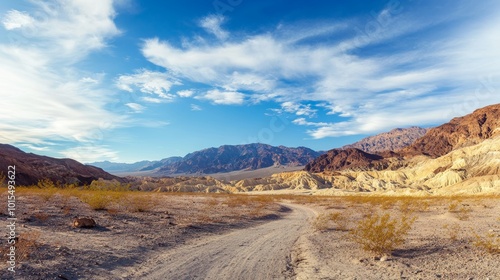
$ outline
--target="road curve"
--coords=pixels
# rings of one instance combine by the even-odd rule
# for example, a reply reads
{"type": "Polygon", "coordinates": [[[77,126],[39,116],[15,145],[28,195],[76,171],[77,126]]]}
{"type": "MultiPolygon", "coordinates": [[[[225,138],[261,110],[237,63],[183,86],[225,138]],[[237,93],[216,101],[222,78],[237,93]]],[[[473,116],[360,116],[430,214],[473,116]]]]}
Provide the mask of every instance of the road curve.
{"type": "Polygon", "coordinates": [[[282,204],[293,210],[281,219],[274,220],[254,227],[236,230],[226,234],[204,238],[192,244],[178,247],[170,250],[144,265],[140,269],[125,279],[215,279],[219,280],[226,279],[287,279],[291,271],[287,271],[287,266],[290,260],[290,253],[295,242],[308,227],[308,219],[314,216],[314,212],[306,207],[293,204],[282,204]]]}

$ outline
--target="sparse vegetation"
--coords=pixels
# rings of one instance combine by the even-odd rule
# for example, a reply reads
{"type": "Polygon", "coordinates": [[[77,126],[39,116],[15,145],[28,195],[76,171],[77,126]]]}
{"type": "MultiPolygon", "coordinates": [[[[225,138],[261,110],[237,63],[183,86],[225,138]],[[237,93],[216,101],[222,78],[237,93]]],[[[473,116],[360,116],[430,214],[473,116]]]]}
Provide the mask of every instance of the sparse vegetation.
{"type": "Polygon", "coordinates": [[[329,214],[325,213],[319,213],[315,218],[312,223],[313,228],[319,231],[321,231],[329,229],[329,223],[330,219],[329,214]]]}
{"type": "Polygon", "coordinates": [[[458,238],[460,231],[461,228],[459,224],[457,223],[453,223],[455,224],[445,224],[444,223],[443,228],[446,232],[446,234],[452,241],[456,241],[458,238]]]}
{"type": "Polygon", "coordinates": [[[333,212],[335,213],[331,213],[329,217],[336,225],[336,229],[339,230],[343,231],[348,230],[349,222],[349,217],[345,215],[347,214],[344,212],[345,213],[337,212],[333,212]]]}
{"type": "Polygon", "coordinates": [[[474,240],[473,244],[477,247],[484,250],[489,253],[494,254],[500,254],[500,237],[499,235],[494,233],[495,232],[489,232],[483,236],[480,235],[474,232],[474,240]]]}
{"type": "Polygon", "coordinates": [[[20,233],[17,241],[15,245],[16,247],[16,260],[19,262],[23,262],[29,259],[29,258],[32,253],[40,244],[39,245],[40,232],[38,231],[28,231],[30,232],[26,232],[20,233]]]}
{"type": "Polygon", "coordinates": [[[398,246],[403,244],[415,220],[415,218],[403,213],[399,218],[392,218],[389,213],[380,214],[378,213],[374,213],[359,221],[354,229],[350,230],[350,235],[353,241],[361,245],[363,249],[378,254],[389,254],[398,246]]]}

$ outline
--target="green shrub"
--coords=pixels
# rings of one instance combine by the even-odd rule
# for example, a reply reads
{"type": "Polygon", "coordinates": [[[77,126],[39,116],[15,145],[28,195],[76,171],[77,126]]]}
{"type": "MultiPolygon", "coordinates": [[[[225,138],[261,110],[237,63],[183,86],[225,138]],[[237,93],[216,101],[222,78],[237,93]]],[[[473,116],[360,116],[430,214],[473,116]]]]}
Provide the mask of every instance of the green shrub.
{"type": "Polygon", "coordinates": [[[378,254],[389,254],[398,246],[403,244],[415,220],[415,218],[403,213],[400,218],[391,218],[390,213],[381,214],[375,213],[359,221],[354,229],[350,230],[350,235],[353,241],[361,245],[363,249],[378,254]]]}

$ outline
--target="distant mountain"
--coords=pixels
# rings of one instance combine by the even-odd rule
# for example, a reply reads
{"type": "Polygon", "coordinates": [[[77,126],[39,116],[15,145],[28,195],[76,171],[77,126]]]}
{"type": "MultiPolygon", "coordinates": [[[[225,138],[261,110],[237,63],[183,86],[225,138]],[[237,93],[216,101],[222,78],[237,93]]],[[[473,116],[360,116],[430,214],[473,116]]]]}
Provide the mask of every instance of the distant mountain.
{"type": "Polygon", "coordinates": [[[54,182],[69,183],[90,184],[93,180],[97,180],[100,178],[110,180],[115,179],[124,183],[124,179],[112,175],[99,168],[93,166],[85,165],[71,159],[59,159],[38,155],[31,153],[26,153],[19,149],[13,146],[4,144],[0,144],[0,168],[6,176],[9,165],[15,165],[16,175],[16,185],[28,185],[37,184],[39,180],[45,179],[49,179],[54,182]]]}
{"type": "Polygon", "coordinates": [[[401,150],[400,153],[407,156],[422,155],[427,155],[435,158],[446,154],[452,151],[460,148],[474,145],[480,143],[496,134],[500,134],[500,104],[496,104],[479,109],[468,115],[461,117],[454,118],[449,122],[429,130],[426,135],[416,141],[411,145],[401,150]]]}
{"type": "Polygon", "coordinates": [[[156,161],[150,161],[146,160],[133,163],[122,163],[106,161],[89,163],[89,165],[96,166],[105,170],[108,172],[130,172],[145,171],[149,171],[162,166],[174,163],[182,159],[182,157],[171,157],[156,161]]]}
{"type": "Polygon", "coordinates": [[[152,170],[168,165],[181,161],[184,158],[180,157],[168,157],[170,158],[166,158],[159,161],[154,161],[147,165],[141,168],[139,171],[148,171],[152,170]]]}
{"type": "Polygon", "coordinates": [[[163,175],[184,173],[189,174],[199,173],[204,174],[227,172],[246,169],[251,170],[281,165],[294,166],[300,166],[306,164],[321,154],[306,147],[290,148],[282,146],[276,147],[264,144],[249,144],[247,145],[227,145],[216,148],[211,148],[191,153],[187,155],[180,161],[170,164],[164,166],[159,169],[158,173],[163,175]]]}
{"type": "Polygon", "coordinates": [[[350,148],[356,148],[365,152],[370,153],[375,153],[385,151],[396,151],[404,148],[414,143],[418,139],[425,135],[428,129],[414,126],[407,128],[397,128],[387,132],[365,138],[353,144],[344,146],[343,149],[350,148]]]}
{"type": "Polygon", "coordinates": [[[106,161],[89,163],[88,165],[96,166],[105,170],[108,172],[120,172],[133,171],[137,171],[146,166],[149,166],[152,162],[153,161],[149,161],[143,160],[145,161],[141,161],[133,163],[122,163],[106,161]]]}

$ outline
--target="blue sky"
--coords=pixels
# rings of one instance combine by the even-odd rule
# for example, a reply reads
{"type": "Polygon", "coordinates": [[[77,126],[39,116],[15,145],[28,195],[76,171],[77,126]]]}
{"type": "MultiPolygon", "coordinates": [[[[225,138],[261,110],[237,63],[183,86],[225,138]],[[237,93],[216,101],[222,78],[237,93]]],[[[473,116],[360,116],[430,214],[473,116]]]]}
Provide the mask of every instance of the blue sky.
{"type": "Polygon", "coordinates": [[[487,105],[500,102],[500,1],[397,1],[275,1],[223,0],[187,1],[81,0],[13,1],[0,2],[0,98],[3,110],[0,119],[0,142],[15,145],[26,151],[57,157],[69,157],[85,162],[106,160],[127,162],[176,156],[213,146],[259,142],[274,145],[305,146],[318,150],[326,150],[348,144],[361,138],[398,127],[437,125],[487,105]]]}

